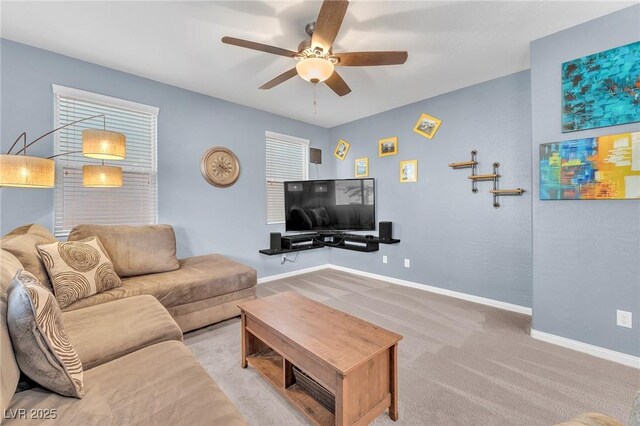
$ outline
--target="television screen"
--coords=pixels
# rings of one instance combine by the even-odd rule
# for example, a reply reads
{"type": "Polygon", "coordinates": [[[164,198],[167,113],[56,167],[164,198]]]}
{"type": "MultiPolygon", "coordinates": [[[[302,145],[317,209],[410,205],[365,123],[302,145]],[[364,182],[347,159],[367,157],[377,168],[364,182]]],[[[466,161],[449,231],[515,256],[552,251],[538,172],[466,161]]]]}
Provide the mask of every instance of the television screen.
{"type": "Polygon", "coordinates": [[[286,231],[320,231],[375,230],[375,182],[373,178],[353,179],[294,181],[284,182],[286,231]]]}

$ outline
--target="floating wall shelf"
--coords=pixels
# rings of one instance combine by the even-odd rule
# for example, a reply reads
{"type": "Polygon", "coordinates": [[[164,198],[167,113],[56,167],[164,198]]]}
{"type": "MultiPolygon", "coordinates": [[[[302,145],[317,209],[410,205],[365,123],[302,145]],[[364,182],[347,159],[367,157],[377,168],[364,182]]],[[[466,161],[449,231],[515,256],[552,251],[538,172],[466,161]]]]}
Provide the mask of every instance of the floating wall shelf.
{"type": "Polygon", "coordinates": [[[450,163],[449,166],[455,169],[473,167],[471,166],[477,165],[477,162],[475,161],[468,161],[466,162],[450,163]]]}
{"type": "Polygon", "coordinates": [[[517,188],[513,189],[506,189],[490,190],[489,192],[494,194],[503,195],[520,195],[525,192],[525,190],[521,188],[517,188]]]}
{"type": "MultiPolygon", "coordinates": [[[[464,162],[450,163],[449,166],[454,169],[472,168],[471,176],[476,176],[476,166],[478,163],[476,160],[477,152],[476,150],[471,151],[471,152],[471,160],[464,162]]],[[[472,192],[474,193],[478,192],[475,180],[472,180],[472,192]]]]}
{"type": "Polygon", "coordinates": [[[497,208],[501,207],[497,199],[501,196],[520,196],[526,191],[522,188],[508,189],[499,189],[498,185],[501,175],[497,172],[500,165],[497,161],[493,163],[493,173],[489,174],[476,174],[476,167],[478,163],[476,159],[477,151],[473,150],[471,153],[471,161],[451,163],[448,165],[453,169],[471,168],[472,170],[471,175],[467,177],[472,181],[472,192],[476,193],[478,191],[477,186],[477,181],[493,181],[493,189],[489,191],[493,197],[493,206],[497,208]]]}
{"type": "Polygon", "coordinates": [[[495,180],[500,177],[498,174],[486,174],[482,175],[473,175],[468,177],[469,179],[476,180],[495,180]]]}

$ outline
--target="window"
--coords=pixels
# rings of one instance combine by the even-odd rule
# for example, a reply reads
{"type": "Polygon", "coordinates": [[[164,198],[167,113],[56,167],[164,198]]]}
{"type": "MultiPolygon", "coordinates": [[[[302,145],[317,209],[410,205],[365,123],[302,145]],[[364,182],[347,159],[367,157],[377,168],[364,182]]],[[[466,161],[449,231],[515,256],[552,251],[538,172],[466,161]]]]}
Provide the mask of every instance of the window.
{"type": "MultiPolygon", "coordinates": [[[[119,188],[84,188],[82,184],[82,165],[100,164],[101,160],[84,157],[81,152],[62,156],[56,158],[56,183],[54,195],[54,231],[57,236],[66,236],[74,226],[84,223],[99,224],[125,224],[140,225],[157,223],[157,122],[158,108],[135,103],[79,90],[53,85],[55,128],[92,115],[105,114],[105,129],[123,133],[126,137],[126,159],[117,161],[105,161],[106,165],[119,166],[123,168],[123,186],[119,188]]],[[[89,128],[103,129],[103,119],[99,117],[63,129],[55,133],[55,154],[82,150],[82,130],[89,128]]]]}
{"type": "Polygon", "coordinates": [[[267,205],[267,224],[285,223],[284,196],[284,181],[303,180],[308,180],[309,150],[310,141],[303,139],[266,131],[266,183],[267,205]]]}

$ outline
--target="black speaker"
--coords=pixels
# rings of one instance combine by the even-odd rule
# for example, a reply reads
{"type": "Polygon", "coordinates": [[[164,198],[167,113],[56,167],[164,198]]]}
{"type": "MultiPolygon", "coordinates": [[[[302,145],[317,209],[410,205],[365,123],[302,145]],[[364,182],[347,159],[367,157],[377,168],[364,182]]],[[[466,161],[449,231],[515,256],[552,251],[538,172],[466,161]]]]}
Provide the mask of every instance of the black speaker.
{"type": "Polygon", "coordinates": [[[390,240],[393,238],[392,235],[392,222],[388,221],[383,221],[379,222],[379,238],[382,239],[386,240],[390,240]]]}
{"type": "Polygon", "coordinates": [[[281,243],[281,233],[270,233],[270,249],[273,250],[281,250],[282,246],[281,243]]]}

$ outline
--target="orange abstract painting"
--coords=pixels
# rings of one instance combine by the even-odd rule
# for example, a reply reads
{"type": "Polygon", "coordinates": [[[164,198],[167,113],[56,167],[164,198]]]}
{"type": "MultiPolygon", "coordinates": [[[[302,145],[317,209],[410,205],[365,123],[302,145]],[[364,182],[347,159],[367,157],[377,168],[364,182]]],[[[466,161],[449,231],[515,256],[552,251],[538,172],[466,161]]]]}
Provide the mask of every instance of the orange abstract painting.
{"type": "Polygon", "coordinates": [[[540,146],[540,200],[595,199],[640,199],[640,132],[635,132],[545,144],[540,146]]]}

